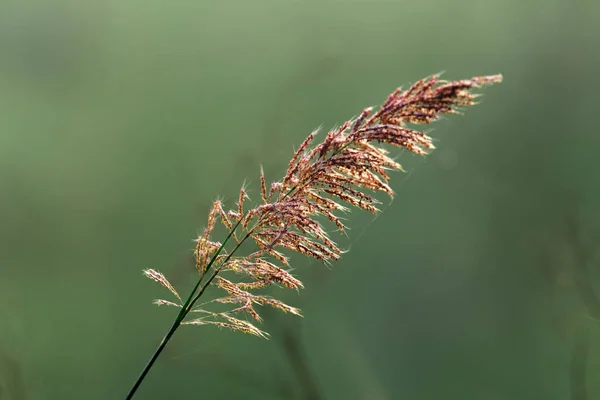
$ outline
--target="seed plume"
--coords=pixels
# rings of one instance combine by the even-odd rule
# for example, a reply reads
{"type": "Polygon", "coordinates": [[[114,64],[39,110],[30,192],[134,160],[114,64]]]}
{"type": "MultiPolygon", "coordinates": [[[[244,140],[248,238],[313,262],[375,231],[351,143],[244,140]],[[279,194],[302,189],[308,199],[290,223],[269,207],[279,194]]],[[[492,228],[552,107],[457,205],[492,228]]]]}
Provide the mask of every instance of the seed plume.
{"type": "Polygon", "coordinates": [[[261,322],[257,307],[269,306],[300,316],[300,310],[263,294],[264,288],[273,285],[296,290],[303,288],[302,282],[291,274],[289,256],[296,252],[328,264],[341,258],[342,250],[331,238],[324,223],[328,222],[342,233],[346,228],[340,215],[354,207],[374,213],[379,212],[376,194],[382,192],[393,198],[394,193],[389,184],[389,171],[401,170],[401,166],[389,156],[388,146],[405,149],[418,155],[425,155],[434,148],[432,138],[414,125],[433,123],[443,115],[457,112],[460,108],[472,105],[476,96],[471,90],[502,81],[502,75],[476,77],[465,80],[446,82],[435,75],[418,81],[406,90],[396,89],[377,110],[371,107],[364,109],[358,116],[327,132],[320,143],[315,143],[319,132],[313,131],[293,154],[285,174],[280,180],[269,184],[261,167],[260,174],[260,202],[249,207],[249,197],[245,186],[241,188],[236,202],[231,210],[225,210],[221,201],[215,201],[210,211],[206,228],[196,240],[195,259],[200,278],[196,287],[186,302],[182,302],[177,293],[162,274],[152,270],[146,271],[146,276],[158,282],[174,294],[181,305],[165,300],[157,300],[156,304],[182,307],[178,323],[202,325],[209,324],[266,338],[267,334],[247,320],[261,322]],[[209,285],[221,291],[222,296],[201,304],[195,305],[209,285]],[[216,241],[211,235],[218,222],[230,233],[223,242],[216,241]],[[200,318],[183,321],[190,312],[202,314],[200,318]],[[209,311],[210,307],[231,307],[226,311],[209,311]],[[245,243],[249,250],[242,254],[241,246],[245,243]]]}

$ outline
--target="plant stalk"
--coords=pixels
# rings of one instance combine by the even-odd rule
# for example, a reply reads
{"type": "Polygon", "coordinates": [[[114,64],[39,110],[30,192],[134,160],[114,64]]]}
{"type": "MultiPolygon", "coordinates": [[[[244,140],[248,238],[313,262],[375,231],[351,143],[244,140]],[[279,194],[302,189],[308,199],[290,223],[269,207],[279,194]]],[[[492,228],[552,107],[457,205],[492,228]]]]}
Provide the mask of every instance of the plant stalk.
{"type": "MultiPolygon", "coordinates": [[[[228,235],[213,256],[207,265],[205,272],[203,273],[183,305],[167,334],[166,334],[128,393],[125,400],[131,400],[144,379],[171,338],[191,309],[193,305],[204,291],[208,285],[214,278],[220,269],[216,270],[207,282],[196,296],[195,295],[208,269],[212,267],[216,259],[223,249],[241,222],[241,218],[231,230],[228,235]]],[[[241,241],[226,259],[228,261],[233,253],[241,246],[241,241]]],[[[247,235],[244,240],[248,237],[247,235]]]]}
{"type": "MultiPolygon", "coordinates": [[[[243,218],[242,216],[233,227],[224,241],[212,257],[203,273],[188,297],[168,332],[166,334],[134,384],[127,395],[126,400],[131,400],[144,379],[171,338],[179,327],[194,305],[200,298],[211,283],[221,271],[221,267],[228,262],[244,241],[248,239],[260,221],[251,229],[247,233],[221,264],[218,268],[214,268],[213,272],[206,282],[200,287],[203,279],[206,273],[213,265],[216,259],[223,249],[241,222],[243,218]]],[[[281,200],[285,199],[299,187],[299,183],[286,192],[281,200]]],[[[349,145],[347,144],[333,153],[330,157],[333,157],[349,145]]],[[[312,175],[308,180],[312,180],[312,175]]]]}

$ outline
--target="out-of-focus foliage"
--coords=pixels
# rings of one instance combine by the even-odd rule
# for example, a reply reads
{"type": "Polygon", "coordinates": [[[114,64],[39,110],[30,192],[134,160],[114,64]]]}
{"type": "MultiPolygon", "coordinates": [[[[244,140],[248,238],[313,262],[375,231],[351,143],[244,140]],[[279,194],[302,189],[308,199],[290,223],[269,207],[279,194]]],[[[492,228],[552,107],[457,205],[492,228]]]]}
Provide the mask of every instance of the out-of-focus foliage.
{"type": "MultiPolygon", "coordinates": [[[[297,272],[308,288],[285,299],[307,315],[301,322],[273,316],[267,323],[290,327],[292,343],[273,329],[271,342],[215,329],[182,329],[140,390],[139,398],[304,398],[316,384],[326,399],[565,399],[569,395],[571,350],[583,323],[589,330],[588,391],[598,397],[600,327],[582,301],[576,285],[585,266],[586,282],[596,285],[598,267],[600,168],[596,167],[600,141],[595,117],[600,86],[599,7],[594,1],[305,1],[43,1],[3,0],[0,8],[0,399],[105,399],[123,396],[172,319],[174,310],[155,310],[149,299],[160,294],[141,274],[142,269],[160,269],[185,288],[194,272],[190,249],[214,197],[233,200],[243,179],[256,177],[262,163],[268,178],[283,174],[294,147],[316,126],[332,127],[369,103],[375,105],[394,87],[443,70],[448,79],[503,72],[505,80],[464,117],[449,117],[432,131],[438,149],[427,160],[400,153],[397,158],[409,172],[395,181],[396,200],[385,208],[385,219],[356,213],[345,246],[353,249],[330,270],[300,258],[297,272]]],[[[248,182],[255,200],[260,197],[257,180],[248,182]]]]}

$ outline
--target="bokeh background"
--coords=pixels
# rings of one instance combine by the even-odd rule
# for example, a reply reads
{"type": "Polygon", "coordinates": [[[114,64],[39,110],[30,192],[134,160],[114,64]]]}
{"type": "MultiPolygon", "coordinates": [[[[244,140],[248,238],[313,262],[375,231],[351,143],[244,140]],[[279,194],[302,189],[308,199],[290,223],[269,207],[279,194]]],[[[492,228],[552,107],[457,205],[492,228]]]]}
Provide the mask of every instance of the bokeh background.
{"type": "Polygon", "coordinates": [[[600,186],[598,113],[600,86],[600,3],[590,0],[308,1],[1,0],[0,5],[0,399],[122,399],[174,316],[174,310],[154,307],[150,301],[166,294],[161,287],[142,277],[142,268],[161,269],[183,293],[193,281],[192,240],[204,225],[208,206],[218,196],[231,201],[246,178],[256,198],[260,164],[270,179],[279,178],[293,150],[315,126],[331,127],[358,113],[364,106],[380,104],[391,90],[442,70],[448,80],[503,72],[505,82],[487,89],[480,105],[435,124],[433,133],[438,149],[427,159],[396,153],[408,172],[394,175],[397,197],[378,218],[355,211],[349,237],[340,241],[352,250],[331,269],[297,257],[297,274],[308,288],[283,298],[304,310],[305,319],[267,312],[265,327],[272,335],[271,341],[209,327],[181,328],[138,393],[138,399],[375,399],[582,400],[600,397],[600,326],[597,303],[600,230],[600,186]]]}

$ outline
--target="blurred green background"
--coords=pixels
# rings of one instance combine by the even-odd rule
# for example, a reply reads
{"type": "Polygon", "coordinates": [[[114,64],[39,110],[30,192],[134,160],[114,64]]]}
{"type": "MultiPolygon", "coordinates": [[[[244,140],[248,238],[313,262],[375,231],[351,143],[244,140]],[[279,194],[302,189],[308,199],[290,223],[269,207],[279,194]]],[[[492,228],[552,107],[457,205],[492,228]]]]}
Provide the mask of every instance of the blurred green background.
{"type": "Polygon", "coordinates": [[[271,341],[209,327],[183,327],[139,390],[138,399],[308,399],[316,386],[323,399],[479,399],[568,399],[582,381],[580,364],[586,367],[588,398],[600,398],[600,325],[579,289],[598,280],[600,169],[596,160],[600,143],[597,124],[600,87],[600,3],[590,0],[306,1],[1,0],[0,17],[0,399],[122,399],[169,325],[175,311],[152,306],[152,299],[166,296],[163,288],[142,277],[142,268],[161,269],[183,293],[193,280],[192,240],[203,227],[210,202],[218,196],[231,201],[246,177],[256,198],[260,164],[270,179],[279,179],[293,150],[315,126],[333,127],[370,105],[380,104],[393,89],[442,70],[447,80],[503,72],[505,83],[487,89],[480,105],[432,126],[438,149],[426,159],[398,153],[408,172],[393,176],[398,195],[379,218],[355,211],[349,237],[340,242],[351,249],[332,269],[296,257],[297,274],[308,288],[283,298],[304,310],[305,319],[268,312],[265,327],[273,336],[271,341]]]}

